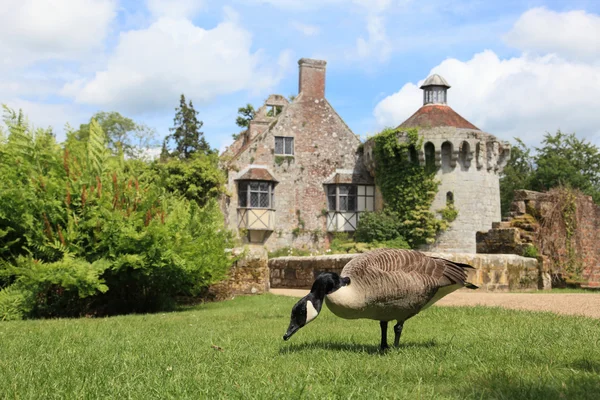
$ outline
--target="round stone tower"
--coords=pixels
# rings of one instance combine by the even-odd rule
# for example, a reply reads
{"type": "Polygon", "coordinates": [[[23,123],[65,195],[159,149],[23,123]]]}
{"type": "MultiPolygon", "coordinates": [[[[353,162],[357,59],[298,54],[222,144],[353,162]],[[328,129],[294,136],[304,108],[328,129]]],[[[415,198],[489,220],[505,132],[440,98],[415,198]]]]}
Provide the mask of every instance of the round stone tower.
{"type": "MultiPolygon", "coordinates": [[[[434,213],[452,203],[459,214],[447,230],[441,233],[434,244],[424,249],[430,251],[476,253],[476,231],[489,231],[493,222],[501,220],[499,176],[510,156],[510,146],[508,142],[501,141],[491,134],[482,131],[457,113],[447,105],[447,92],[450,86],[445,79],[435,73],[426,79],[421,88],[423,92],[423,106],[397,128],[401,131],[410,128],[418,128],[419,135],[423,137],[423,148],[416,149],[421,165],[435,164],[440,185],[431,209],[434,213]]],[[[365,160],[370,170],[375,169],[368,164],[373,162],[368,146],[365,146],[365,160]]]]}

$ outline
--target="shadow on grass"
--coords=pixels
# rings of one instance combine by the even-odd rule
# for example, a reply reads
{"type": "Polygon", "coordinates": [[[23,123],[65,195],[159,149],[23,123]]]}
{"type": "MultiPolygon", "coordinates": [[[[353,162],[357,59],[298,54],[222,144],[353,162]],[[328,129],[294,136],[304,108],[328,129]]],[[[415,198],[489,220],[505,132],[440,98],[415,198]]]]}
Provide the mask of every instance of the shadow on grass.
{"type": "Polygon", "coordinates": [[[600,374],[600,362],[598,361],[591,360],[587,359],[580,359],[571,364],[570,365],[571,368],[587,372],[598,374],[600,374]]]}
{"type": "MultiPolygon", "coordinates": [[[[392,352],[397,349],[392,346],[386,351],[382,351],[378,345],[333,342],[325,341],[317,341],[298,344],[291,344],[280,349],[279,354],[285,354],[296,353],[318,349],[322,350],[355,352],[371,354],[382,354],[392,352]]],[[[436,342],[433,340],[422,342],[410,342],[400,343],[398,349],[417,348],[429,348],[437,346],[436,342]]]]}
{"type": "Polygon", "coordinates": [[[582,374],[561,378],[547,376],[541,377],[525,377],[518,375],[511,375],[497,371],[478,377],[472,385],[466,384],[459,392],[459,397],[463,399],[544,399],[597,399],[600,391],[600,376],[589,374],[582,374]]]}

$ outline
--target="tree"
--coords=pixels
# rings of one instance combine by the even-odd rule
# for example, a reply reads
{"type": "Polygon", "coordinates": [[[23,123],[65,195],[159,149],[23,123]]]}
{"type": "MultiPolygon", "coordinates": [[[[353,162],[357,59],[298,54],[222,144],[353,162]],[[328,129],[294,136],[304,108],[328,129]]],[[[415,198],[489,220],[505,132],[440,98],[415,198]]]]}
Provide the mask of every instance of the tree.
{"type": "MultiPolygon", "coordinates": [[[[236,124],[241,128],[247,129],[250,123],[254,118],[256,112],[253,106],[248,103],[246,107],[242,107],[238,108],[238,116],[236,120],[236,124]]],[[[235,133],[231,135],[233,139],[236,140],[240,137],[240,133],[235,133]]]]}
{"type": "Polygon", "coordinates": [[[238,116],[236,120],[237,125],[242,128],[248,128],[250,123],[254,118],[256,112],[253,106],[248,103],[246,107],[242,107],[238,108],[238,116]]]}
{"type": "Polygon", "coordinates": [[[172,133],[165,138],[164,148],[171,139],[175,142],[175,150],[170,153],[170,156],[177,157],[184,159],[188,159],[194,154],[198,152],[211,155],[212,151],[209,145],[203,136],[203,134],[200,130],[204,123],[198,120],[197,116],[198,112],[193,107],[192,101],[187,104],[183,93],[180,98],[180,105],[176,110],[176,114],[174,120],[174,127],[169,129],[172,133]]]}
{"type": "Polygon", "coordinates": [[[217,199],[224,191],[224,185],[226,180],[224,171],[220,169],[218,165],[219,159],[217,154],[197,154],[188,160],[184,160],[176,158],[170,159],[166,162],[157,163],[153,164],[154,175],[158,180],[159,185],[168,191],[182,196],[203,206],[212,199],[217,199]]]}
{"type": "Polygon", "coordinates": [[[517,144],[511,148],[511,158],[504,169],[502,177],[500,179],[500,189],[502,214],[505,215],[509,210],[514,198],[514,191],[520,189],[529,189],[532,175],[534,170],[534,162],[529,149],[520,139],[515,138],[517,144]]]}
{"type": "MultiPolygon", "coordinates": [[[[117,112],[106,112],[103,111],[95,113],[90,120],[95,120],[105,133],[107,141],[107,146],[115,156],[121,152],[128,158],[139,158],[143,157],[147,150],[155,144],[155,132],[145,125],[136,123],[131,119],[123,116],[117,112]]],[[[90,123],[85,124],[81,124],[76,136],[77,140],[84,141],[89,137],[90,123]]]]}
{"type": "Polygon", "coordinates": [[[579,189],[584,193],[593,197],[596,202],[600,202],[600,150],[596,146],[578,138],[573,134],[563,134],[560,130],[554,135],[546,134],[540,148],[536,148],[537,152],[535,159],[536,168],[531,181],[532,190],[544,191],[557,186],[564,186],[579,189]]]}
{"type": "Polygon", "coordinates": [[[540,191],[546,191],[555,187],[564,186],[580,190],[593,198],[596,203],[600,204],[600,148],[582,139],[578,139],[574,133],[564,134],[560,130],[554,135],[546,133],[540,147],[534,148],[536,154],[532,155],[530,150],[521,140],[517,139],[517,145],[513,147],[511,158],[504,170],[500,183],[502,211],[505,215],[509,210],[516,189],[524,189],[540,191]]]}

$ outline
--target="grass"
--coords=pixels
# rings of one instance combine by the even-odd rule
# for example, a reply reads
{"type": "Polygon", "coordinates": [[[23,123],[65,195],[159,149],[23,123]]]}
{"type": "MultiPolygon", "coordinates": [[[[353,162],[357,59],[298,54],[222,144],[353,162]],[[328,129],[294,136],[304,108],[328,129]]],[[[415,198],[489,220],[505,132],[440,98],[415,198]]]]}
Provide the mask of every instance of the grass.
{"type": "Polygon", "coordinates": [[[600,320],[479,307],[471,308],[432,307],[405,324],[401,347],[383,354],[378,351],[379,324],[375,321],[338,319],[326,310],[313,322],[301,330],[287,343],[280,339],[287,327],[290,310],[296,299],[271,295],[263,295],[204,305],[181,312],[96,319],[30,321],[0,323],[0,398],[36,399],[91,398],[175,399],[190,398],[327,398],[486,399],[593,399],[600,393],[600,320]]]}

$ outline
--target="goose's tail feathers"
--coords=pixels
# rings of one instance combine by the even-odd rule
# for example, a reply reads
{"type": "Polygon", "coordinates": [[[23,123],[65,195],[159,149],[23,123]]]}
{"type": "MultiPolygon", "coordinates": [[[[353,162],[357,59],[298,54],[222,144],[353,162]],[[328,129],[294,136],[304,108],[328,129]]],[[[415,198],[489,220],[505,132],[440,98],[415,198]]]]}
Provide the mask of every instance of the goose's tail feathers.
{"type": "Polygon", "coordinates": [[[464,286],[469,289],[478,289],[479,287],[469,282],[465,282],[465,285],[464,286]]]}

